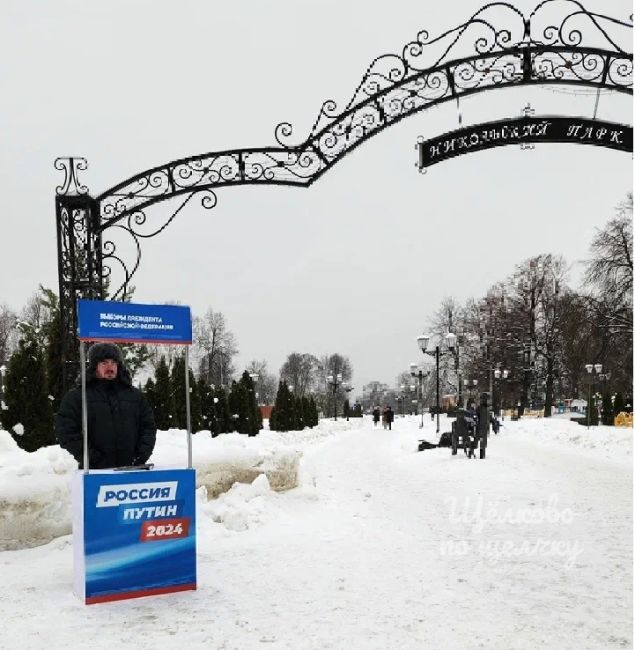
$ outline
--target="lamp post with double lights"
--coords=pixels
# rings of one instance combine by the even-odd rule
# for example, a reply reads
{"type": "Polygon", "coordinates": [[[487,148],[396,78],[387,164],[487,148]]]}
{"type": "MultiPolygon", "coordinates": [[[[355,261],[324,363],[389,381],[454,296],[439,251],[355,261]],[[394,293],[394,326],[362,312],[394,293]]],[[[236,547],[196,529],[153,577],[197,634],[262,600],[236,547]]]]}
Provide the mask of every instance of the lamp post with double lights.
{"type": "MultiPolygon", "coordinates": [[[[503,391],[502,384],[499,380],[506,380],[509,375],[509,369],[501,369],[497,367],[493,372],[494,378],[498,381],[499,389],[499,407],[502,421],[504,420],[503,399],[503,391]]],[[[493,403],[493,394],[492,396],[492,405],[493,403]]]]}
{"type": "Polygon", "coordinates": [[[418,398],[419,406],[421,413],[421,422],[418,428],[423,428],[424,424],[423,399],[423,392],[422,388],[423,384],[423,379],[428,376],[429,373],[425,372],[415,363],[410,363],[410,373],[413,378],[418,380],[418,398]]]}
{"type": "Polygon", "coordinates": [[[327,382],[332,389],[333,395],[334,420],[337,420],[337,393],[338,387],[342,385],[342,373],[338,373],[334,375],[331,374],[327,376],[327,382]]]}
{"type": "Polygon", "coordinates": [[[585,364],[585,368],[588,374],[585,377],[585,381],[588,385],[587,420],[587,430],[590,426],[590,422],[592,393],[592,389],[597,380],[603,380],[607,378],[608,373],[602,374],[602,364],[597,363],[595,364],[585,364]]]}
{"type": "Polygon", "coordinates": [[[401,391],[397,399],[399,405],[400,405],[401,409],[401,413],[402,417],[405,417],[405,384],[401,384],[400,387],[400,391],[401,391]]]}
{"type": "MultiPolygon", "coordinates": [[[[440,357],[446,354],[451,353],[457,359],[458,348],[456,346],[456,336],[452,333],[448,333],[445,337],[447,349],[442,352],[439,345],[436,345],[434,349],[428,350],[428,345],[431,337],[423,334],[417,337],[417,343],[422,353],[428,355],[435,357],[436,365],[436,432],[440,433],[440,375],[439,371],[440,357]]],[[[459,399],[461,398],[460,393],[460,378],[459,381],[459,399]]],[[[458,362],[457,367],[458,370],[458,362]]]]}

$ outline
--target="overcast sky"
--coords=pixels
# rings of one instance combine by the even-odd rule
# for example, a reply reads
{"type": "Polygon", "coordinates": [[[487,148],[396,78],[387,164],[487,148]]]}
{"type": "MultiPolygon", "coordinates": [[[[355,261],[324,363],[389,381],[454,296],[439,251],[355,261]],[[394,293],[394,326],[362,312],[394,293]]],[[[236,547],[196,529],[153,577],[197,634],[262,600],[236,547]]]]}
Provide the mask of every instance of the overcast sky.
{"type": "MultiPolygon", "coordinates": [[[[571,264],[574,285],[595,230],[603,226],[632,186],[632,155],[593,147],[545,144],[529,152],[510,146],[464,156],[432,167],[425,176],[416,172],[416,137],[434,137],[458,127],[457,105],[448,103],[407,118],[354,150],[309,189],[262,186],[219,190],[216,208],[205,211],[195,199],[161,235],[143,243],[141,267],[134,279],[136,302],[177,301],[191,306],[195,316],[210,308],[223,312],[240,348],[239,369],[252,359],[265,359],[275,373],[290,352],[340,353],[352,359],[355,389],[374,379],[389,383],[420,355],[415,342],[445,295],[463,300],[483,295],[492,284],[507,277],[522,260],[541,253],[561,253],[571,264]]],[[[57,156],[84,156],[90,163],[81,178],[94,195],[141,171],[181,157],[225,149],[275,145],[274,128],[280,121],[292,122],[298,143],[305,139],[324,99],[345,106],[373,57],[399,51],[424,28],[434,35],[467,19],[484,3],[467,0],[448,2],[341,0],[170,0],[63,1],[2,0],[0,40],[3,129],[0,151],[0,300],[18,311],[40,283],[57,290],[54,191],[64,178],[52,166],[57,156]]],[[[528,87],[479,94],[460,103],[464,125],[517,116],[529,101],[538,114],[593,116],[595,92],[528,87]]],[[[600,97],[598,118],[632,123],[632,97],[609,93],[600,97]]],[[[587,1],[585,6],[627,20],[633,9],[630,1],[587,1]]],[[[518,0],[515,5],[528,14],[537,2],[518,0]]],[[[160,222],[165,205],[147,213],[160,222]]]]}

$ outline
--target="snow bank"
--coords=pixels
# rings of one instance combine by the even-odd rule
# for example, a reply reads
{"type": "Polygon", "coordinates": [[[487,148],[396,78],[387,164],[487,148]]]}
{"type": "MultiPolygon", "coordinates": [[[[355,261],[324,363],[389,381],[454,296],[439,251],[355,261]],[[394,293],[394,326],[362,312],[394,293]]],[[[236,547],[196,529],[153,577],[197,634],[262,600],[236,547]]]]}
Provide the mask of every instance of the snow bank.
{"type": "MultiPolygon", "coordinates": [[[[627,428],[601,425],[588,428],[575,422],[558,418],[522,418],[517,422],[503,422],[516,438],[521,439],[525,438],[540,444],[562,446],[585,455],[598,455],[604,459],[610,459],[618,462],[622,461],[630,463],[632,458],[633,442],[633,428],[627,428]]],[[[505,433],[505,426],[501,432],[505,433]]]]}
{"type": "Polygon", "coordinates": [[[8,432],[0,430],[0,550],[23,548],[45,543],[61,535],[68,534],[71,530],[70,477],[77,467],[72,457],[57,446],[46,447],[32,453],[21,450],[8,432]]]}
{"type": "MultiPolygon", "coordinates": [[[[302,449],[331,435],[331,428],[325,425],[311,430],[281,433],[263,430],[256,438],[234,433],[212,438],[209,432],[202,431],[193,436],[193,463],[197,473],[197,487],[204,488],[205,500],[213,499],[226,492],[233,492],[217,509],[210,512],[215,521],[223,522],[231,529],[241,529],[249,518],[253,519],[253,493],[243,490],[243,486],[231,487],[237,484],[255,484],[255,490],[262,490],[265,480],[268,491],[284,491],[298,486],[302,449]],[[230,516],[227,509],[231,506],[235,511],[238,500],[242,500],[247,515],[230,516]]],[[[12,550],[40,545],[71,532],[71,500],[70,489],[72,476],[77,469],[77,464],[69,454],[56,445],[44,448],[32,453],[21,450],[8,432],[0,430],[0,550],[12,550]]],[[[157,467],[187,466],[187,438],[184,430],[158,431],[155,450],[151,459],[157,467]]]]}

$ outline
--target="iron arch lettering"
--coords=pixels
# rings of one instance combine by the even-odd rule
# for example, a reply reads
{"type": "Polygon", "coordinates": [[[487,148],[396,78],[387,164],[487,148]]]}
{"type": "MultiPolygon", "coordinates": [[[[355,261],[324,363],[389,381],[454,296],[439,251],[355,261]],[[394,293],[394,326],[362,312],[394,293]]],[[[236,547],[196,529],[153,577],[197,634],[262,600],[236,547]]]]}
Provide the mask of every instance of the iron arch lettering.
{"type": "Polygon", "coordinates": [[[496,147],[514,144],[543,143],[569,143],[598,146],[633,153],[632,126],[584,118],[574,118],[555,116],[547,116],[537,117],[525,116],[518,119],[499,120],[453,131],[433,139],[418,141],[418,166],[421,171],[435,164],[466,153],[486,150],[496,147]]]}

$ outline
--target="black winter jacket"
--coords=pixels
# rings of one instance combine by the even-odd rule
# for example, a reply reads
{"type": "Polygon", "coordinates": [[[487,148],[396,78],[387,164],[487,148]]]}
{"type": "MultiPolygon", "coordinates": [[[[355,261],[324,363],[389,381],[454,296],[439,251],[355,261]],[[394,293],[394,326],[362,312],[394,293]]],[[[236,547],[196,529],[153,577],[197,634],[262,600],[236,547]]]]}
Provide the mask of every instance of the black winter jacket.
{"type": "MultiPolygon", "coordinates": [[[[117,378],[113,380],[96,379],[94,375],[96,368],[88,366],[86,388],[88,429],[89,469],[102,469],[146,463],[151,455],[156,441],[156,427],[151,407],[140,390],[132,386],[129,372],[123,364],[119,364],[117,378]]],[[[83,469],[82,405],[81,388],[75,388],[64,396],[56,417],[56,436],[60,446],[72,454],[83,469]]]]}

